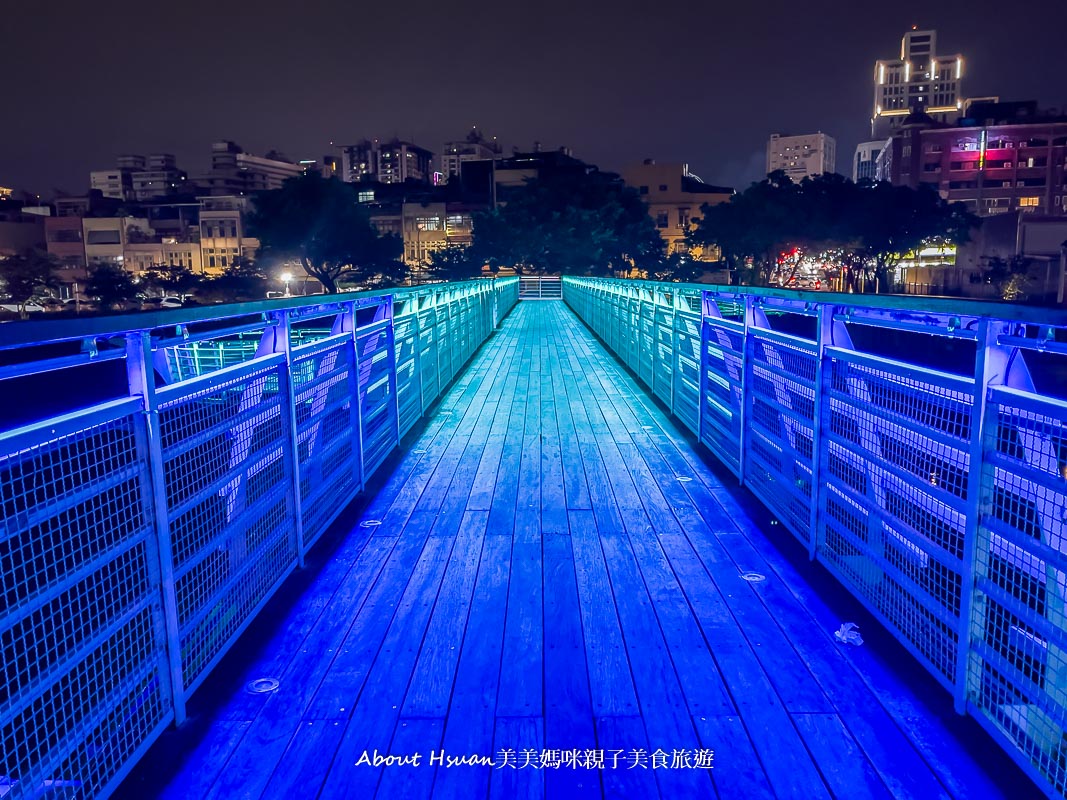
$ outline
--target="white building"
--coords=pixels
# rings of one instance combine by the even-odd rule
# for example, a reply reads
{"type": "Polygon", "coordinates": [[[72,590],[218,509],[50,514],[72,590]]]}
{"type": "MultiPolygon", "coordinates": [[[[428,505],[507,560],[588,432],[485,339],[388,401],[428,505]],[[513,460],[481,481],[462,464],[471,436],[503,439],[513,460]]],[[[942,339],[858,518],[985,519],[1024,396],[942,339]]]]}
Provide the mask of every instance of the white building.
{"type": "Polygon", "coordinates": [[[494,136],[491,140],[486,140],[476,128],[472,128],[464,140],[445,142],[442,150],[441,161],[441,171],[446,182],[460,175],[462,162],[477,160],[485,160],[499,157],[501,149],[494,136]]]}
{"type": "Polygon", "coordinates": [[[304,166],[292,163],[280,154],[272,151],[263,156],[257,156],[247,153],[237,144],[227,139],[212,143],[212,161],[210,173],[196,182],[203,188],[207,188],[213,196],[236,196],[252,194],[259,191],[279,189],[286,179],[304,174],[304,166]]]}
{"type": "Polygon", "coordinates": [[[874,71],[874,96],[871,122],[873,139],[885,139],[898,129],[901,122],[913,110],[922,109],[938,122],[953,123],[957,118],[964,102],[960,90],[963,71],[963,57],[959,54],[946,55],[936,53],[936,30],[913,30],[903,36],[899,59],[876,60],[874,71]]]}
{"type": "Polygon", "coordinates": [[[772,134],[767,145],[767,174],[782,169],[795,183],[805,178],[835,171],[836,141],[827,134],[819,133],[794,136],[778,134],[772,134]]]}

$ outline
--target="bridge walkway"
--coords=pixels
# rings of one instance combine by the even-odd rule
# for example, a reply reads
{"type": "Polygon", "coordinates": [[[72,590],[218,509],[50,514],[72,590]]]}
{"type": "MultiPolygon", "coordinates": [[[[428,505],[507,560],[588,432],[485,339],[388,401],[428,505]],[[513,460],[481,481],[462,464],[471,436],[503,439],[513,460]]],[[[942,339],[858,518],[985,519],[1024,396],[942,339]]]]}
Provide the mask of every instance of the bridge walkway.
{"type": "Polygon", "coordinates": [[[1031,785],[971,719],[953,716],[950,697],[780,528],[725,473],[708,466],[685,436],[561,301],[521,302],[474,358],[427,423],[384,468],[361,507],[341,519],[192,700],[188,723],[163,735],[120,788],[120,797],[516,798],[1003,797],[1031,785]],[[492,757],[495,766],[429,764],[439,754],[492,757]],[[838,643],[833,632],[845,621],[859,621],[864,645],[838,643]],[[418,766],[373,766],[373,755],[422,755],[418,766]],[[277,679],[277,690],[256,694],[247,687],[261,677],[277,679]],[[712,770],[693,766],[712,751],[712,770]],[[602,751],[605,768],[589,768],[602,751]]]}

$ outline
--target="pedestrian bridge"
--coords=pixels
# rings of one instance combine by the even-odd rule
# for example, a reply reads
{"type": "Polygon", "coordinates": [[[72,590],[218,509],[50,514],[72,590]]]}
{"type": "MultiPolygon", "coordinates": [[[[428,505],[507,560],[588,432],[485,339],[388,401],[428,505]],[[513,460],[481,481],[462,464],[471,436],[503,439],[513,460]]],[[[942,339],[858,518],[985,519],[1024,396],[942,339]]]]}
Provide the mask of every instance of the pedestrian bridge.
{"type": "Polygon", "coordinates": [[[1,585],[0,797],[645,798],[1063,796],[1067,779],[1067,634],[1064,614],[1067,487],[1067,314],[989,304],[568,278],[543,290],[508,279],[110,318],[0,326],[0,581],[1,585]]]}

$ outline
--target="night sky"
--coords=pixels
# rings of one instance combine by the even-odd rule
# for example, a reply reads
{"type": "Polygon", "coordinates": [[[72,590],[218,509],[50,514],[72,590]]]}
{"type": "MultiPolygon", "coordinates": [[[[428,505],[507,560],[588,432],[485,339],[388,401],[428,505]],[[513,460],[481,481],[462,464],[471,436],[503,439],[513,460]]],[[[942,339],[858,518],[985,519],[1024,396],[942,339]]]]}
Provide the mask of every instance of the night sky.
{"type": "Polygon", "coordinates": [[[181,0],[165,3],[8,0],[0,14],[0,184],[51,196],[55,188],[84,193],[90,170],[111,168],[118,153],[172,152],[192,176],[207,170],[211,141],[229,138],[256,154],[275,148],[295,160],[330,153],[329,143],[398,135],[439,153],[444,140],[462,137],[474,123],[510,148],[570,146],[576,156],[613,170],[645,158],[686,162],[707,181],[741,188],[762,176],[768,134],[825,131],[838,140],[838,171],[849,175],[854,144],[868,137],[874,60],[896,56],[902,34],[913,24],[938,29],[938,51],[965,55],[964,95],[1038,100],[1043,107],[1067,108],[1067,1],[1037,0],[1024,4],[985,0],[735,2],[603,2],[595,0],[490,3],[462,0],[250,2],[181,0]]]}

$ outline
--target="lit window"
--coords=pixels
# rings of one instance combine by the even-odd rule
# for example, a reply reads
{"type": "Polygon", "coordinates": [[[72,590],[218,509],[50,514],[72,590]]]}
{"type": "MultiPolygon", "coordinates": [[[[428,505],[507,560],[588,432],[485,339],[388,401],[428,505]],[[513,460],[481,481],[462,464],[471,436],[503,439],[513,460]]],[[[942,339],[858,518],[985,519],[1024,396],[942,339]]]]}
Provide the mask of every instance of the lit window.
{"type": "Polygon", "coordinates": [[[1038,207],[1040,204],[1040,197],[1024,197],[1019,199],[1019,207],[1038,207]]]}
{"type": "Polygon", "coordinates": [[[374,190],[360,190],[358,193],[358,202],[362,203],[367,202],[374,202],[374,190]]]}
{"type": "Polygon", "coordinates": [[[433,216],[429,217],[416,217],[416,228],[421,231],[436,231],[441,229],[441,219],[437,216],[433,216]]]}

